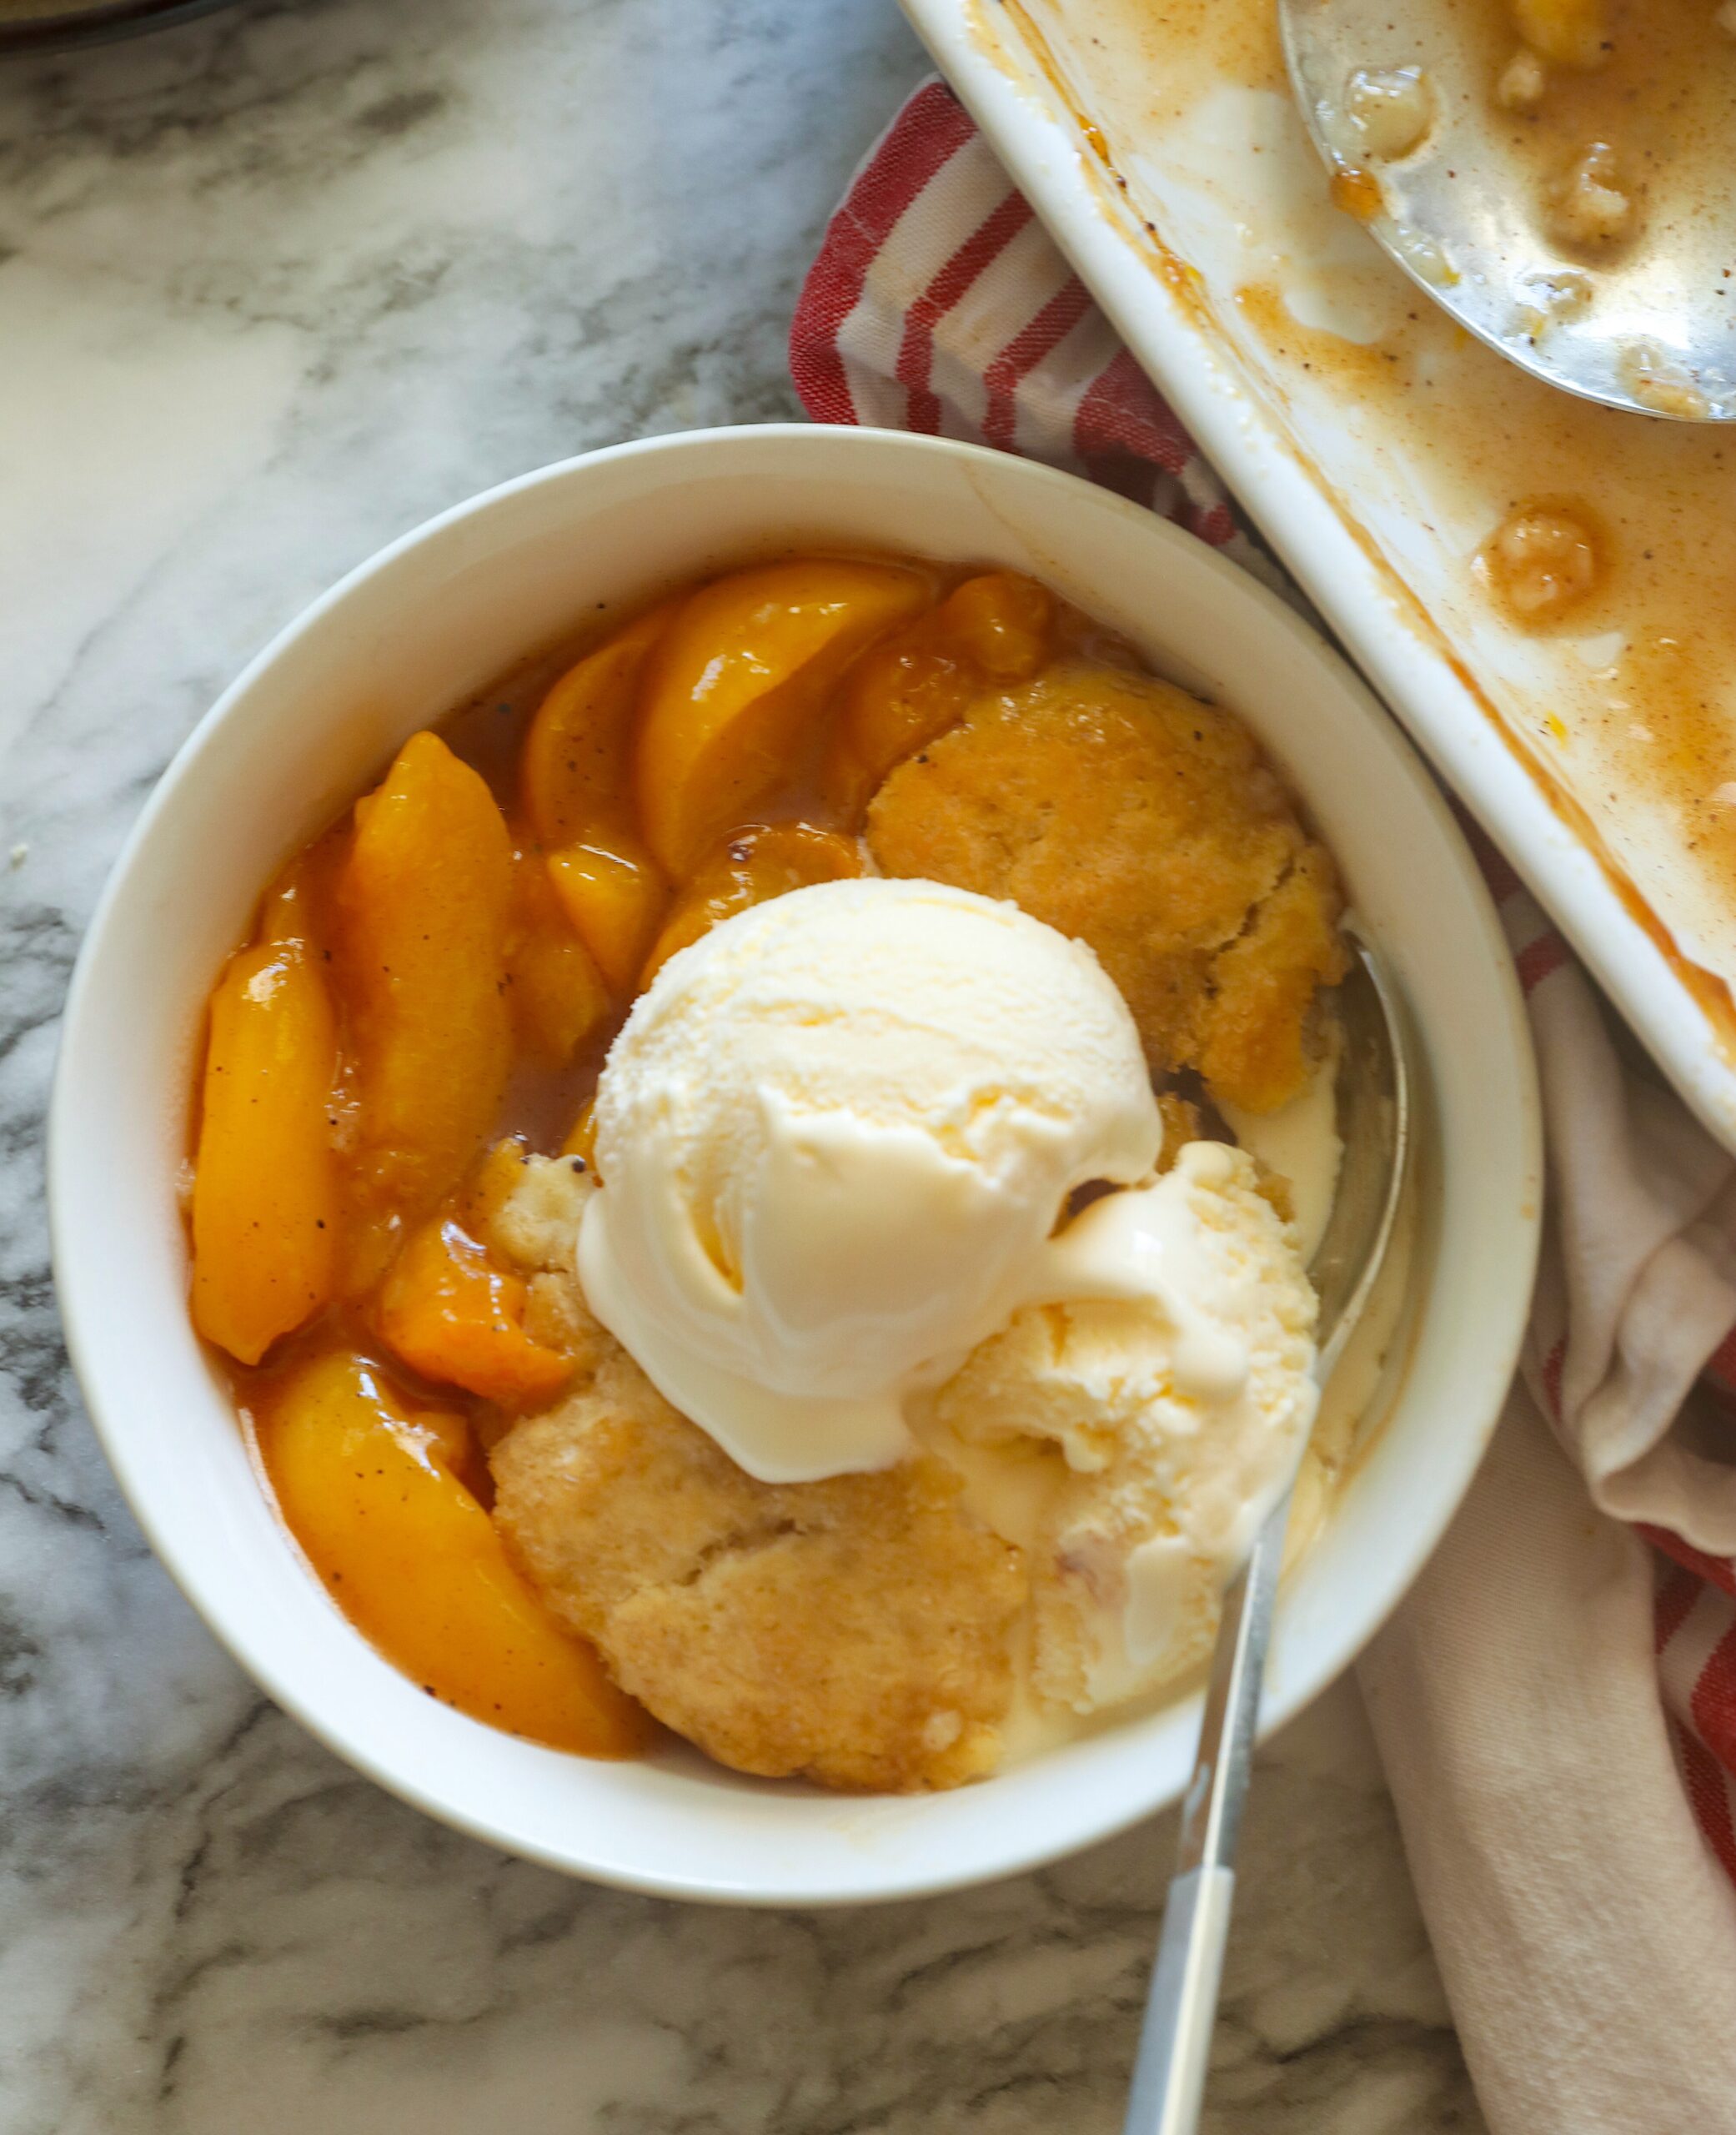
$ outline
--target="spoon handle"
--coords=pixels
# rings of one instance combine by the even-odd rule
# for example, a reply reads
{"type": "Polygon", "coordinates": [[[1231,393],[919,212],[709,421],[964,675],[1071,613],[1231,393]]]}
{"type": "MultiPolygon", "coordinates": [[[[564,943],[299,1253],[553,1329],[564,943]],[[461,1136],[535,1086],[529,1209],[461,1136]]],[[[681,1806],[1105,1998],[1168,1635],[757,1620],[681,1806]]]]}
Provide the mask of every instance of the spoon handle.
{"type": "Polygon", "coordinates": [[[1225,1594],[1193,1773],[1184,1798],[1177,1871],[1170,1885],[1124,2130],[1126,2135],[1194,2135],[1203,2095],[1234,1891],[1233,1861],[1257,1732],[1261,1689],[1290,1503],[1287,1492],[1263,1521],[1247,1564],[1225,1594]]]}

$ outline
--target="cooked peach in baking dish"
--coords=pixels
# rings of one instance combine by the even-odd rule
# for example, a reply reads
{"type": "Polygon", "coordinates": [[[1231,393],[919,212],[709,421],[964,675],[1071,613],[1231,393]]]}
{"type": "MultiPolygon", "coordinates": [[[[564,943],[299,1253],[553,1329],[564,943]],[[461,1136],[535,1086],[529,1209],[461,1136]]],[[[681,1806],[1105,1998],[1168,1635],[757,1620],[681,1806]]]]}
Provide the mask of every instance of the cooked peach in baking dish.
{"type": "Polygon", "coordinates": [[[308,1563],[352,1622],[428,1694],[525,1737],[595,1756],[635,1753],[655,1725],[574,1626],[549,1611],[494,1519],[490,1459],[518,1425],[591,1384],[608,1359],[577,1284],[566,1184],[592,1164],[588,1106],[605,1052],[635,997],[666,962],[735,913],[793,890],[869,872],[927,877],[1006,899],[1092,947],[1131,1007],[1154,1075],[1252,1111],[1282,1104],[1304,1078],[1311,1002],[1342,972],[1334,872],[1240,721],[1144,673],[1131,649],[1023,575],[822,555],[757,564],[676,591],[558,659],[539,661],[403,746],[374,787],[282,869],[211,997],[188,1206],[193,1323],[222,1357],[265,1479],[308,1563]]]}

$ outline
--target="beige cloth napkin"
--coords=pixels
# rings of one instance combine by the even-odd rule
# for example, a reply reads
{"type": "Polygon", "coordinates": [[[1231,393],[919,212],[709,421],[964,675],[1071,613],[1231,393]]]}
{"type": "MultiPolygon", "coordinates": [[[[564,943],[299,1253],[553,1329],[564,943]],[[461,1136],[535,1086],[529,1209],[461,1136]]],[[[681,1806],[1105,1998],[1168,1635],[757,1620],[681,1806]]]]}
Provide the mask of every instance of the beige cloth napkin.
{"type": "Polygon", "coordinates": [[[1736,2129],[1736,1893],[1712,1860],[1678,1771],[1653,1652],[1653,1552],[1628,1529],[1589,1507],[1584,1486],[1528,1393],[1518,1388],[1465,1506],[1416,1587],[1359,1666],[1359,1677],[1399,1815],[1407,1855],[1480,2102],[1497,2135],[1676,2135],[1736,2129]]]}
{"type": "MultiPolygon", "coordinates": [[[[1479,1479],[1439,1551],[1359,1669],[1420,1894],[1481,2100],[1495,2135],[1736,2135],[1736,1188],[1731,1161],[1646,1070],[1625,1060],[1597,997],[1503,860],[1483,843],[1480,857],[1506,921],[1539,1049],[1551,1163],[1549,1227],[1525,1371],[1479,1479]]],[[[791,374],[812,415],[980,440],[1106,480],[1270,576],[1270,563],[1239,535],[1217,479],[1116,338],[944,83],[915,93],[856,173],[804,287],[791,332],[791,374]]]]}
{"type": "Polygon", "coordinates": [[[1442,1547],[1358,1670],[1422,1901],[1479,2094],[1493,2127],[1596,2135],[1736,2127],[1736,1893],[1708,1833],[1729,1828],[1729,1784],[1693,1730],[1728,1734],[1736,1711],[1709,1664],[1735,1634],[1736,1610],[1716,1585],[1683,1571],[1659,1583],[1659,1560],[1628,1522],[1647,1522],[1714,1556],[1736,1550],[1736,1472],[1717,1449],[1736,1435],[1697,1376],[1736,1319],[1731,1162],[1673,1096],[1623,1062],[1599,1002],[1529,901],[1498,866],[1491,870],[1520,962],[1543,972],[1528,994],[1551,1143],[1548,1226],[1526,1364],[1488,1459],[1442,1547]],[[1672,1715],[1661,1665],[1682,1640],[1686,1710],[1672,1715]],[[1683,1765],[1699,1756],[1698,1801],[1683,1765]]]}

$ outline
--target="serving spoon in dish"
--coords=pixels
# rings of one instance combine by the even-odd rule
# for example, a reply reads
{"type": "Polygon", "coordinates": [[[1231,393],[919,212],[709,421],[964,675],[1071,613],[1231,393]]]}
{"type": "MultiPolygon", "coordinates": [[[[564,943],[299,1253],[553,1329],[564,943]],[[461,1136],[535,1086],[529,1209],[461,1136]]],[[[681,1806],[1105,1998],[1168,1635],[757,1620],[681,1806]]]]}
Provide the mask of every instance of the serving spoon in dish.
{"type": "Polygon", "coordinates": [[[1736,421],[1736,188],[1730,186],[1730,142],[1736,138],[1736,37],[1714,24],[1709,6],[1643,9],[1619,0],[1512,0],[1510,27],[1492,43],[1487,10],[1440,0],[1393,10],[1388,0],[1277,0],[1286,62],[1304,123],[1331,172],[1334,202],[1360,219],[1400,268],[1466,329],[1528,372],[1567,392],[1632,412],[1687,421],[1736,421]]]}
{"type": "MultiPolygon", "coordinates": [[[[1124,2135],[1192,2135],[1202,2102],[1234,1891],[1234,1857],[1256,1740],[1262,1679],[1290,1506],[1288,1489],[1262,1522],[1247,1561],[1225,1594],[1192,1776],[1183,1798],[1177,1866],[1169,1888],[1124,2135]]],[[[1309,1268],[1319,1301],[1316,1378],[1324,1389],[1367,1305],[1392,1242],[1401,1204],[1412,1141],[1412,1083],[1397,995],[1370,947],[1348,927],[1354,961],[1337,997],[1343,1037],[1334,1094],[1343,1155],[1332,1210],[1309,1268]]]]}

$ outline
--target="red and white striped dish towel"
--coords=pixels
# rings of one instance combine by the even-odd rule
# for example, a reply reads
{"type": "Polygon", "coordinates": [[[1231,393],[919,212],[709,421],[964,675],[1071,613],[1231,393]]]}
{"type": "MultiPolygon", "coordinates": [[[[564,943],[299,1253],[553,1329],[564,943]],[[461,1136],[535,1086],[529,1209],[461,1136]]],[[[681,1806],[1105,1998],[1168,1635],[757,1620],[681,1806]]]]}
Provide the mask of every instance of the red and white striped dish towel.
{"type": "MultiPolygon", "coordinates": [[[[1524,1371],[1483,1471],[1445,1543],[1359,1670],[1422,1899],[1485,2112],[1498,2135],[1659,2135],[1736,2128],[1736,1168],[1673,1097],[1623,1060],[1603,1002],[1505,861],[1474,833],[1524,984],[1543,1074],[1552,1183],[1545,1251],[1524,1371]]],[[[790,338],[795,385],[814,417],[983,440],[1106,482],[1270,576],[1272,564],[1238,530],[1224,491],[942,83],[918,89],[857,173],[803,289],[790,338]]]]}

